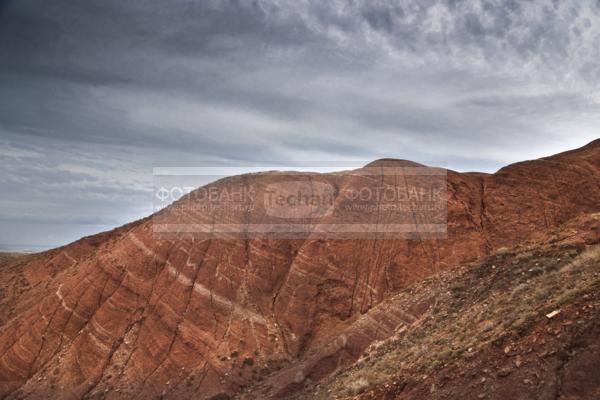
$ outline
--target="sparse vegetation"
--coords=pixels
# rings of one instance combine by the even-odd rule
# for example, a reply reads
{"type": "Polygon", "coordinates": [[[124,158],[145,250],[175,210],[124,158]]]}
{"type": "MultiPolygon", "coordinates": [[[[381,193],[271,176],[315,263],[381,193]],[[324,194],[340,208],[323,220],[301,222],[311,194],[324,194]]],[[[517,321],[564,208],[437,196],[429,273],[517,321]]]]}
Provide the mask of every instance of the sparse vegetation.
{"type": "MultiPolygon", "coordinates": [[[[485,260],[441,273],[438,280],[426,280],[406,290],[397,297],[406,296],[406,301],[420,291],[436,298],[436,302],[418,322],[400,336],[395,336],[371,346],[357,363],[349,369],[338,371],[325,386],[331,391],[353,396],[395,381],[405,382],[406,377],[436,375],[447,367],[465,362],[491,346],[517,339],[526,335],[539,323],[548,319],[547,313],[568,305],[597,290],[599,285],[600,245],[584,249],[566,246],[558,246],[541,250],[516,252],[503,250],[485,260]]],[[[510,368],[497,372],[497,376],[506,376],[511,374],[510,368]]],[[[499,347],[510,354],[511,348],[499,347]]]]}
{"type": "Polygon", "coordinates": [[[356,395],[361,393],[366,390],[369,386],[369,384],[368,380],[363,377],[360,377],[360,378],[354,381],[350,382],[348,389],[351,395],[356,395]]]}
{"type": "Polygon", "coordinates": [[[594,262],[600,260],[600,245],[596,245],[588,248],[580,254],[570,263],[560,270],[564,272],[569,272],[582,266],[591,263],[589,262],[594,262]]]}

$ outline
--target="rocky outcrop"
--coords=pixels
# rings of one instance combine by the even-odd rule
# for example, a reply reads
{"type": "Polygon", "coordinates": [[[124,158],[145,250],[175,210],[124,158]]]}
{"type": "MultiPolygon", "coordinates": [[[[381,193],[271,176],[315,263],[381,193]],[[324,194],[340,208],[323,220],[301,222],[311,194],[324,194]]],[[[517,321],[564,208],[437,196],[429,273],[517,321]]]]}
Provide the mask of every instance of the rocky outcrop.
{"type": "MultiPolygon", "coordinates": [[[[0,342],[0,394],[7,398],[208,398],[220,394],[234,394],[268,376],[276,393],[289,391],[308,378],[318,380],[338,366],[353,361],[371,341],[380,340],[400,324],[409,324],[423,312],[424,304],[414,304],[415,309],[386,308],[386,299],[404,287],[456,264],[481,257],[503,247],[553,238],[562,226],[579,217],[600,210],[600,145],[596,141],[581,149],[538,160],[511,165],[493,174],[446,172],[448,237],[444,239],[349,239],[329,240],[316,236],[285,239],[259,238],[227,240],[219,236],[155,239],[151,217],[51,251],[8,262],[0,273],[3,288],[18,287],[2,294],[0,342]]],[[[239,187],[249,183],[261,188],[274,180],[275,172],[230,178],[215,184],[239,187]]],[[[338,190],[358,184],[354,179],[341,180],[333,174],[320,177],[338,190]]],[[[175,206],[163,211],[182,221],[207,217],[181,213],[175,206]]],[[[368,168],[395,166],[408,166],[404,161],[384,160],[368,168]]],[[[244,218],[260,220],[257,212],[244,218]]]]}

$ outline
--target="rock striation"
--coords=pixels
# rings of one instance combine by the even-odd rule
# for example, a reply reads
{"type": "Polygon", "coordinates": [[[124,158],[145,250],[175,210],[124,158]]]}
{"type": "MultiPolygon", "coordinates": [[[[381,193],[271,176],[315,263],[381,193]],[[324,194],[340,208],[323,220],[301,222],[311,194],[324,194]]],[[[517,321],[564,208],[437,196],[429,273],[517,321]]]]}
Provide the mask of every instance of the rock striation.
{"type": "MultiPolygon", "coordinates": [[[[480,258],[503,248],[551,240],[579,217],[600,211],[600,140],[579,149],[545,158],[510,165],[493,174],[446,172],[448,238],[339,239],[329,240],[315,236],[284,239],[255,237],[242,239],[184,237],[159,239],[154,236],[152,216],[44,253],[21,257],[5,262],[1,268],[0,331],[0,397],[11,399],[152,398],[206,398],[235,395],[266,378],[273,389],[268,395],[282,395],[302,386],[306,380],[317,381],[338,367],[354,362],[367,346],[420,317],[434,299],[404,307],[385,305],[397,291],[455,265],[480,258]]],[[[273,181],[274,172],[228,178],[214,185],[254,185],[261,188],[273,181]]],[[[352,180],[340,181],[332,174],[318,177],[340,190],[360,183],[352,180]]],[[[370,164],[368,168],[418,166],[388,159],[370,164]]],[[[195,216],[180,214],[175,207],[160,212],[171,213],[182,221],[195,216]]],[[[573,226],[574,237],[581,233],[577,224],[573,226]]]]}

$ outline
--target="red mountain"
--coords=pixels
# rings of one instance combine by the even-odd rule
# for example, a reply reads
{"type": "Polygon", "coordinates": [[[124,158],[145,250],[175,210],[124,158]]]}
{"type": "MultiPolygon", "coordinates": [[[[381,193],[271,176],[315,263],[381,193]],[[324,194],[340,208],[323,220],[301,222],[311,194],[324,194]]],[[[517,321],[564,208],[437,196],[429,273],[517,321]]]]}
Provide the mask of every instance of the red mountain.
{"type": "MultiPolygon", "coordinates": [[[[404,288],[452,266],[493,254],[499,249],[561,240],[576,243],[595,243],[599,234],[590,215],[600,211],[600,139],[582,148],[546,158],[509,165],[493,174],[446,172],[448,238],[330,239],[315,235],[294,239],[261,238],[233,239],[213,238],[155,239],[152,217],[42,253],[6,260],[0,271],[0,396],[7,398],[202,398],[234,396],[266,379],[261,396],[274,396],[292,392],[327,376],[335,369],[353,363],[370,344],[388,337],[400,326],[412,323],[436,302],[430,297],[401,306],[390,299],[404,288]]],[[[239,188],[250,183],[260,189],[278,180],[276,172],[231,177],[213,185],[239,188]]],[[[340,180],[336,173],[319,177],[336,188],[336,193],[366,182],[363,178],[340,180]]],[[[407,161],[379,160],[368,167],[407,167],[407,161]]],[[[198,217],[180,213],[175,204],[157,215],[169,214],[183,221],[198,217]]],[[[326,214],[319,223],[328,222],[326,214]]]]}

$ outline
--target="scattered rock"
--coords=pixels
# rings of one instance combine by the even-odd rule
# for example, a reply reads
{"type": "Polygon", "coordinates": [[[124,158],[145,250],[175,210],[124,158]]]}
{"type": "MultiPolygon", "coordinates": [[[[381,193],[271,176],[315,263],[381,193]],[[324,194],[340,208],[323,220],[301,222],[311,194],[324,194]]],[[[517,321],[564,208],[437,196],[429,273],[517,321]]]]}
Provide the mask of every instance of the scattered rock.
{"type": "Polygon", "coordinates": [[[484,324],[482,332],[488,332],[492,330],[495,326],[493,322],[492,321],[488,321],[484,324]]]}

